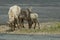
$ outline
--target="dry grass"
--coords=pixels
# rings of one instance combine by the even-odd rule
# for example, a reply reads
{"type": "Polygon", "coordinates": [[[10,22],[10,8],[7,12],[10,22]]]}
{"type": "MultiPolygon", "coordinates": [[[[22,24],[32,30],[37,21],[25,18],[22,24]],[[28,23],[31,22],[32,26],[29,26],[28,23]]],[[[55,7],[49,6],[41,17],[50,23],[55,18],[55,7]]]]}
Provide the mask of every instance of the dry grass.
{"type": "Polygon", "coordinates": [[[37,26],[36,29],[31,28],[33,29],[28,29],[28,25],[26,23],[25,28],[22,28],[18,30],[19,29],[14,30],[16,31],[10,32],[5,31],[11,29],[6,25],[1,25],[0,28],[0,33],[4,33],[13,34],[60,34],[60,22],[48,22],[46,23],[40,23],[40,28],[39,30],[37,26]]]}

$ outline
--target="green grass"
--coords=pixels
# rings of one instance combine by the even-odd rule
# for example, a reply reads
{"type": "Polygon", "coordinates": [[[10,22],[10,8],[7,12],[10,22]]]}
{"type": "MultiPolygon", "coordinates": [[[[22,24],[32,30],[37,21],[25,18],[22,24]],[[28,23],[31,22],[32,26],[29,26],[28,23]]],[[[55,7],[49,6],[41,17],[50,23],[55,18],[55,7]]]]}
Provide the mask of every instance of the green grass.
{"type": "Polygon", "coordinates": [[[51,32],[49,33],[54,32],[60,32],[60,22],[57,23],[52,26],[48,27],[46,27],[41,29],[40,32],[51,32]]]}

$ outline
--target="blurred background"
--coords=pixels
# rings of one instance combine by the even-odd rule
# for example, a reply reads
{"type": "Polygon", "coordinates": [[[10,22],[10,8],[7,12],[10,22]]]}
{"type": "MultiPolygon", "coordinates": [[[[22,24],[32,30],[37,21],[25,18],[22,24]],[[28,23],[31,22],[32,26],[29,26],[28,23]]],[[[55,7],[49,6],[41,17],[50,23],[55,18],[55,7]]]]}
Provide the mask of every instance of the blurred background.
{"type": "Polygon", "coordinates": [[[19,5],[20,6],[22,7],[20,8],[27,8],[31,6],[32,7],[32,11],[35,12],[37,12],[39,15],[39,21],[42,22],[49,22],[60,21],[60,0],[0,0],[0,24],[6,24],[6,23],[8,20],[8,12],[9,8],[15,4],[19,5]]]}

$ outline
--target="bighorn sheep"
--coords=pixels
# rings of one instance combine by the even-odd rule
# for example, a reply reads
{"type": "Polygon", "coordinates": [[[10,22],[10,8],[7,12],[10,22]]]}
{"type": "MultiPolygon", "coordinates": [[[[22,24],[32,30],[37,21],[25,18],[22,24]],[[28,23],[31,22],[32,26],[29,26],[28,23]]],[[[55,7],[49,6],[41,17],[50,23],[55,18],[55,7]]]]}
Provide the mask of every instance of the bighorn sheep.
{"type": "Polygon", "coordinates": [[[16,5],[15,5],[11,7],[10,8],[8,13],[9,17],[9,23],[11,26],[11,30],[15,30],[15,25],[18,24],[18,17],[21,12],[21,7],[20,7],[16,5]],[[12,27],[12,25],[13,25],[13,26],[12,27]]]}

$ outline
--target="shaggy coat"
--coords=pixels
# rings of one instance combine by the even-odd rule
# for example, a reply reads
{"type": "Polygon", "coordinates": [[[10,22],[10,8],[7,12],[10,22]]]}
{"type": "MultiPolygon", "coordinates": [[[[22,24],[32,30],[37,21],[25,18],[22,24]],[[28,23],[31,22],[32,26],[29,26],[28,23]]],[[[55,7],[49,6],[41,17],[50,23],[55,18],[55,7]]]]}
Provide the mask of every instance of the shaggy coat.
{"type": "Polygon", "coordinates": [[[30,14],[31,22],[31,27],[33,23],[34,25],[35,23],[34,28],[35,29],[36,28],[36,24],[38,24],[38,26],[40,29],[38,19],[38,14],[36,13],[32,13],[30,14]]]}
{"type": "MultiPolygon", "coordinates": [[[[17,24],[18,22],[18,17],[21,12],[21,8],[19,6],[15,5],[11,7],[10,8],[8,13],[9,17],[9,24],[13,25],[17,24]]],[[[15,29],[15,25],[13,28],[15,29]]],[[[18,25],[16,25],[16,26],[17,26],[18,25]]],[[[11,26],[11,28],[12,28],[12,27],[11,26]]]]}

